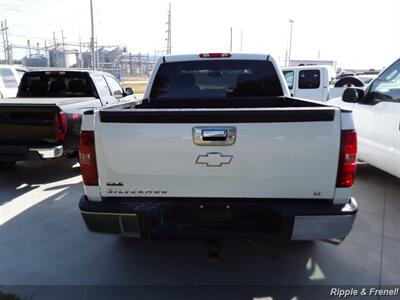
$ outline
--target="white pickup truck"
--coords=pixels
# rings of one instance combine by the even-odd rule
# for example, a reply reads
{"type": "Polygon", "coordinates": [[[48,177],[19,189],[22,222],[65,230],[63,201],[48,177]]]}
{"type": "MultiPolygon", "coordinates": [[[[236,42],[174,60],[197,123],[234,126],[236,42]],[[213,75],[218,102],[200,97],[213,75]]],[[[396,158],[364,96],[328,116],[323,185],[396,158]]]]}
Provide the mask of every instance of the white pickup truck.
{"type": "Polygon", "coordinates": [[[85,191],[79,205],[83,219],[90,231],[123,234],[144,239],[221,239],[240,238],[256,240],[273,239],[296,240],[327,240],[337,243],[341,242],[351,230],[357,211],[357,204],[351,193],[355,176],[357,143],[351,112],[319,103],[291,98],[282,72],[271,56],[256,54],[207,53],[198,55],[164,56],[156,63],[141,105],[125,104],[89,111],[84,114],[81,131],[80,161],[85,191]]]}
{"type": "Polygon", "coordinates": [[[287,67],[283,68],[283,73],[292,97],[315,100],[324,102],[334,98],[341,97],[344,91],[348,87],[363,87],[365,82],[359,77],[350,76],[337,81],[333,85],[333,80],[336,76],[334,69],[328,66],[299,66],[297,67],[287,67]]]}
{"type": "Polygon", "coordinates": [[[9,65],[0,65],[0,99],[3,98],[7,98],[16,97],[18,89],[19,84],[22,76],[27,70],[22,67],[18,67],[9,65]]]}
{"type": "Polygon", "coordinates": [[[354,88],[348,88],[344,93],[342,98],[330,100],[329,104],[338,106],[344,109],[348,109],[353,111],[354,121],[359,137],[359,158],[364,161],[393,175],[400,178],[400,59],[399,59],[385,70],[364,89],[354,88]]]}

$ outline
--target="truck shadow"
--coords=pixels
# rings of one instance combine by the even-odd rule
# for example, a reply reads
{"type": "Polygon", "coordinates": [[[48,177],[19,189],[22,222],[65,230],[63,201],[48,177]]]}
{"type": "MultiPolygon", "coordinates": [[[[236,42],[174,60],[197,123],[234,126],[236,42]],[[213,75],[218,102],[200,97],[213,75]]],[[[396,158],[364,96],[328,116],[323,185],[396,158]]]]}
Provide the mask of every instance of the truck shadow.
{"type": "Polygon", "coordinates": [[[10,201],[15,198],[33,190],[44,184],[64,180],[80,174],[80,169],[76,159],[61,158],[55,160],[32,162],[19,162],[13,169],[0,169],[0,205],[10,201]]]}

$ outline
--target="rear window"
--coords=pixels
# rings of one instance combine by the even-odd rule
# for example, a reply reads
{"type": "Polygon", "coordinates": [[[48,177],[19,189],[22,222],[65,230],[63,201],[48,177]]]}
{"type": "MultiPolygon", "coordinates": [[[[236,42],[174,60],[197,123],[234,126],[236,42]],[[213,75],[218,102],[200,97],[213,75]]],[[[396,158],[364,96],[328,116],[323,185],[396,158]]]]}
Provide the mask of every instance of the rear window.
{"type": "Polygon", "coordinates": [[[17,80],[16,79],[13,73],[10,69],[4,68],[0,68],[0,76],[3,81],[5,87],[8,88],[17,88],[18,86],[17,80]]]}
{"type": "Polygon", "coordinates": [[[202,61],[194,61],[167,63],[162,64],[157,73],[150,95],[151,98],[178,98],[182,97],[205,98],[220,98],[261,97],[273,97],[282,96],[283,94],[279,79],[276,71],[271,62],[267,61],[251,60],[206,60],[202,61]]]}
{"type": "Polygon", "coordinates": [[[318,89],[320,86],[320,71],[318,70],[301,70],[299,74],[299,88],[302,89],[318,89]]]}
{"type": "Polygon", "coordinates": [[[17,97],[94,97],[95,94],[90,83],[90,78],[87,73],[77,72],[28,72],[30,73],[25,73],[21,81],[17,97]]]}

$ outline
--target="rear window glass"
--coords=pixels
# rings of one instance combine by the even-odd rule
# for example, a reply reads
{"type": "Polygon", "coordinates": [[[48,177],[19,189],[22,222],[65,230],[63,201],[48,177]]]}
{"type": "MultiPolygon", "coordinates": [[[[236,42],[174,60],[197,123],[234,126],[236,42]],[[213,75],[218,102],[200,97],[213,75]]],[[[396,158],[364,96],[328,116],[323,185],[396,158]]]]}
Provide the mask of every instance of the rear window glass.
{"type": "Polygon", "coordinates": [[[92,86],[90,84],[90,79],[88,74],[80,72],[28,72],[30,73],[25,73],[21,81],[18,93],[18,97],[91,97],[95,96],[92,86]]]}
{"type": "Polygon", "coordinates": [[[205,61],[194,61],[167,63],[162,64],[157,73],[150,95],[151,98],[178,98],[183,97],[208,98],[273,97],[282,96],[283,94],[279,79],[275,70],[271,62],[267,61],[243,60],[209,60],[205,61]]]}
{"type": "Polygon", "coordinates": [[[320,71],[318,70],[301,70],[299,74],[299,88],[302,89],[318,89],[320,86],[320,71]]]}
{"type": "Polygon", "coordinates": [[[18,86],[17,80],[16,79],[13,73],[10,69],[4,68],[0,68],[0,75],[5,87],[8,88],[17,88],[18,86]]]}

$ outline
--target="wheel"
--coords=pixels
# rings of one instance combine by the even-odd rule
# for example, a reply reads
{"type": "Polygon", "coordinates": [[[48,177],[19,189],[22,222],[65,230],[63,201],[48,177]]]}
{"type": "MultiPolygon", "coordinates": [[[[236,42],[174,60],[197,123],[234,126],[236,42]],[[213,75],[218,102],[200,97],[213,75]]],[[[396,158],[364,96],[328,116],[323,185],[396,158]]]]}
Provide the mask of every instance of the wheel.
{"type": "Polygon", "coordinates": [[[0,169],[9,169],[14,167],[16,163],[16,161],[0,161],[0,169]]]}

